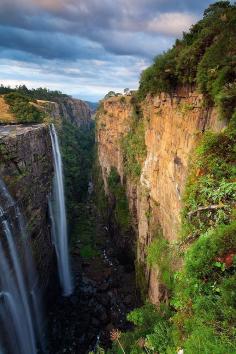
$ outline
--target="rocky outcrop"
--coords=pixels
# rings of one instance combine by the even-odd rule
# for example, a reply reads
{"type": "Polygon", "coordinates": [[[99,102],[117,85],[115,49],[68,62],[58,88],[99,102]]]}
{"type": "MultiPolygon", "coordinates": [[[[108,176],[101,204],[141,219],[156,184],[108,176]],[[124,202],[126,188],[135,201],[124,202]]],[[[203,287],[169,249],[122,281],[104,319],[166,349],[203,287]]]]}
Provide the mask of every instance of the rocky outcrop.
{"type": "Polygon", "coordinates": [[[45,101],[37,100],[38,104],[44,109],[47,114],[54,118],[62,118],[67,120],[74,124],[78,127],[84,126],[86,127],[90,127],[92,122],[91,116],[92,114],[91,110],[87,103],[81,100],[68,97],[59,97],[56,102],[49,101],[45,101]]]}
{"type": "Polygon", "coordinates": [[[130,99],[128,97],[126,102],[120,102],[119,98],[107,99],[103,104],[103,109],[98,115],[97,128],[98,156],[102,170],[103,177],[105,188],[105,192],[108,193],[108,187],[107,180],[112,166],[116,167],[119,174],[123,180],[124,170],[120,140],[130,129],[132,121],[132,116],[133,108],[130,103],[130,99]]]}
{"type": "MultiPolygon", "coordinates": [[[[180,226],[180,216],[182,205],[182,199],[191,155],[203,132],[209,129],[215,131],[221,130],[225,124],[217,118],[217,111],[213,108],[208,109],[204,108],[202,96],[194,92],[181,90],[171,97],[163,94],[147,98],[142,105],[142,117],[145,127],[145,142],[147,150],[146,158],[143,164],[140,180],[136,181],[124,175],[124,166],[120,142],[122,137],[126,135],[134,119],[134,109],[131,97],[121,98],[111,98],[103,102],[103,108],[98,115],[97,132],[98,152],[106,193],[109,193],[107,179],[112,166],[116,168],[121,177],[121,181],[125,184],[130,209],[133,219],[133,227],[136,233],[137,243],[137,253],[138,261],[145,264],[147,247],[150,243],[153,236],[158,229],[162,230],[164,237],[172,243],[177,240],[180,226]]],[[[158,271],[146,268],[146,275],[150,300],[156,304],[163,295],[163,292],[158,280],[158,271]]]]}
{"type": "Polygon", "coordinates": [[[51,190],[51,186],[53,174],[53,168],[51,147],[51,143],[48,126],[43,124],[29,126],[4,126],[0,127],[0,174],[24,216],[27,223],[27,228],[30,236],[33,253],[40,276],[42,287],[45,289],[48,283],[53,261],[53,248],[50,237],[48,209],[48,196],[51,190]]]}

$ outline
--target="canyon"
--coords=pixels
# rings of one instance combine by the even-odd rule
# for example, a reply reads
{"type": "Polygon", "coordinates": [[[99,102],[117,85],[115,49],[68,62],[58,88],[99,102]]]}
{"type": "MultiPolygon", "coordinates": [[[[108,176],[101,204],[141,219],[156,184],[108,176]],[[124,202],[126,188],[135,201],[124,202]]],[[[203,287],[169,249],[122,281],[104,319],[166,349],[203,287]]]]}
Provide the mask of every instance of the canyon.
{"type": "Polygon", "coordinates": [[[118,9],[96,2],[96,6],[79,4],[55,6],[29,3],[19,14],[4,18],[3,39],[3,82],[0,86],[0,354],[236,354],[236,84],[236,5],[229,1],[220,1],[209,5],[198,22],[190,25],[203,9],[201,4],[156,4],[135,5],[123,3],[118,9]],[[45,80],[51,88],[57,85],[92,100],[105,95],[99,102],[83,101],[56,90],[34,86],[37,82],[43,85],[45,80]],[[135,85],[137,70],[141,70],[137,90],[125,88],[123,94],[113,91],[125,84],[135,85]],[[167,46],[185,24],[190,28],[167,50],[167,46]],[[158,54],[150,66],[146,67],[153,49],[158,54]],[[33,30],[39,34],[39,40],[31,44],[33,30]],[[6,85],[19,81],[23,83],[14,87],[6,85]],[[95,21],[88,21],[94,9],[95,21]],[[50,31],[57,40],[50,41],[50,31]],[[83,21],[77,16],[84,12],[83,21]],[[126,41],[132,37],[132,44],[126,41]]]}
{"type": "MultiPolygon", "coordinates": [[[[55,240],[52,236],[53,223],[49,205],[54,181],[56,151],[52,129],[47,122],[40,124],[13,124],[0,126],[0,168],[1,176],[25,219],[34,261],[39,278],[38,282],[46,307],[46,325],[44,332],[48,339],[47,349],[49,353],[84,353],[110,347],[110,333],[115,327],[125,333],[133,328],[126,318],[127,314],[147,300],[158,308],[170,301],[171,291],[163,280],[163,270],[157,265],[150,264],[148,258],[149,247],[160,235],[172,248],[182,243],[180,236],[186,185],[192,169],[196,149],[208,130],[215,134],[220,134],[227,130],[228,123],[219,117],[215,106],[204,106],[204,97],[190,88],[181,88],[174,93],[149,95],[140,104],[134,95],[109,98],[101,101],[95,117],[95,151],[92,143],[83,145],[91,135],[94,140],[92,114],[83,103],[70,99],[68,104],[63,103],[63,110],[57,102],[38,101],[51,118],[50,122],[55,122],[59,134],[64,167],[66,193],[72,188],[71,194],[66,195],[68,211],[70,247],[74,292],[71,285],[64,291],[68,296],[62,296],[56,266],[55,240]],[[88,170],[85,163],[78,175],[77,153],[81,153],[80,162],[89,161],[88,170]],[[80,138],[83,150],[70,149],[80,138]],[[127,136],[131,143],[132,150],[127,150],[127,136]],[[79,190],[84,191],[84,197],[75,195],[79,190]],[[76,173],[77,181],[73,180],[71,172],[76,173]],[[70,103],[75,107],[66,111],[70,103]],[[132,162],[133,171],[128,166],[132,162]],[[85,169],[87,174],[84,180],[85,169]]],[[[183,256],[172,252],[169,260],[173,272],[178,271],[183,267],[183,256]]],[[[13,211],[5,205],[5,213],[14,218],[13,211]]],[[[4,240],[4,230],[0,230],[0,239],[4,240]]],[[[202,169],[197,169],[197,176],[202,174],[202,169]]],[[[64,189],[58,186],[58,193],[64,189]]],[[[42,354],[46,350],[41,346],[42,354]]],[[[187,249],[187,243],[182,246],[187,249]]]]}
{"type": "Polygon", "coordinates": [[[91,124],[91,119],[92,111],[87,103],[79,99],[68,97],[63,97],[54,102],[52,101],[37,100],[38,106],[50,116],[54,119],[64,119],[74,124],[78,127],[85,127],[83,126],[89,127],[91,124]]]}
{"type": "Polygon", "coordinates": [[[145,9],[138,3],[134,10],[128,2],[117,9],[109,7],[105,11],[100,3],[94,6],[96,21],[86,21],[86,17],[93,9],[88,6],[41,6],[29,2],[29,11],[19,11],[21,28],[2,26],[8,38],[3,62],[3,83],[0,87],[0,354],[236,354],[236,79],[235,60],[236,26],[236,5],[229,1],[220,1],[209,5],[198,22],[191,25],[202,5],[178,5],[145,4],[145,9]],[[33,88],[36,82],[44,84],[45,77],[50,87],[58,85],[92,100],[105,94],[99,103],[83,101],[56,90],[33,88]],[[38,14],[48,36],[31,45],[30,30],[39,30],[33,23],[38,14]],[[166,46],[177,35],[171,30],[183,28],[187,20],[189,27],[168,51],[166,46]],[[133,85],[137,79],[137,70],[141,70],[137,90],[125,88],[123,94],[113,91],[125,84],[133,85]],[[114,36],[111,46],[104,37],[106,30],[114,36]],[[146,67],[153,49],[158,53],[150,66],[146,67]],[[26,81],[30,88],[23,83],[14,87],[6,86],[19,80],[26,81]],[[131,43],[121,40],[127,33],[135,40],[131,43]],[[85,21],[74,21],[82,10],[85,21]],[[50,30],[58,41],[51,45],[50,30]],[[7,68],[13,69],[6,75],[7,68]],[[161,46],[167,50],[161,53],[161,46]]]}

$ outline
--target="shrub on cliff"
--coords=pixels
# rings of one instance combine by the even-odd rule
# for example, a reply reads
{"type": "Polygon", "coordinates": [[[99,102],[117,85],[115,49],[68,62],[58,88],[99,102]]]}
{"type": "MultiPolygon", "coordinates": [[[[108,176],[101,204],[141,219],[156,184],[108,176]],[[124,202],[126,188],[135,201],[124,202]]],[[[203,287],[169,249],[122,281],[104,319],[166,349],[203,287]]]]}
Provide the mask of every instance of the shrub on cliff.
{"type": "Polygon", "coordinates": [[[31,103],[29,98],[24,95],[17,92],[13,92],[5,95],[4,98],[6,102],[10,107],[11,112],[16,116],[17,122],[22,123],[39,123],[43,121],[44,115],[44,114],[31,103]]]}
{"type": "Polygon", "coordinates": [[[142,167],[142,163],[146,155],[145,134],[144,128],[144,124],[142,120],[136,119],[136,113],[134,112],[135,115],[133,124],[131,129],[123,138],[121,142],[122,152],[123,152],[124,166],[126,174],[130,176],[131,178],[135,179],[139,178],[141,173],[142,167]]]}
{"type": "Polygon", "coordinates": [[[235,211],[234,212],[236,193],[236,170],[235,165],[236,153],[235,149],[236,137],[236,113],[235,113],[227,129],[219,133],[207,132],[203,137],[193,157],[192,169],[187,182],[184,198],[183,221],[182,236],[186,237],[190,234],[198,235],[217,225],[230,223],[233,220],[235,211]]]}
{"type": "Polygon", "coordinates": [[[112,167],[108,179],[108,183],[110,191],[113,195],[115,199],[115,207],[114,212],[117,224],[120,226],[123,231],[125,231],[129,230],[130,226],[130,221],[131,221],[130,217],[128,201],[125,193],[125,189],[123,185],[121,184],[120,177],[117,171],[114,167],[112,167]]]}
{"type": "Polygon", "coordinates": [[[163,236],[162,232],[159,230],[154,236],[152,241],[147,248],[147,264],[151,267],[157,267],[159,271],[159,280],[165,287],[170,292],[173,286],[173,259],[175,259],[174,251],[170,246],[169,242],[163,236]]]}
{"type": "Polygon", "coordinates": [[[147,94],[153,94],[163,92],[169,93],[174,92],[177,86],[196,86],[205,96],[208,103],[217,105],[220,109],[221,115],[228,119],[232,116],[236,103],[236,90],[235,86],[236,72],[236,49],[235,45],[236,39],[236,5],[231,5],[229,1],[219,1],[209,7],[204,13],[203,19],[193,26],[188,33],[184,33],[182,40],[177,40],[173,48],[161,55],[155,58],[153,65],[145,70],[141,75],[140,84],[138,95],[141,99],[145,98],[147,94]]]}
{"type": "Polygon", "coordinates": [[[38,87],[40,88],[32,89],[28,89],[26,85],[20,85],[13,88],[9,86],[5,86],[1,84],[0,87],[0,94],[15,93],[13,92],[18,93],[26,97],[31,100],[37,99],[40,100],[57,101],[57,100],[62,98],[69,97],[69,96],[57,90],[53,91],[46,88],[38,87]]]}

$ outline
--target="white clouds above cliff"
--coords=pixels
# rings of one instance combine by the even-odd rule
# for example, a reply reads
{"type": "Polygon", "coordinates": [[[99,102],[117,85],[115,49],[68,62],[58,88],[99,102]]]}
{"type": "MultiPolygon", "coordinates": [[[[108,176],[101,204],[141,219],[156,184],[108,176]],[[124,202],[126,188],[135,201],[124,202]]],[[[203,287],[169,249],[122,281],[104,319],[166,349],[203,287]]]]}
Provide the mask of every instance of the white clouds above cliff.
{"type": "Polygon", "coordinates": [[[160,14],[152,19],[151,20],[147,25],[147,29],[156,33],[160,33],[164,35],[173,35],[171,36],[181,35],[183,31],[185,31],[189,29],[193,23],[197,20],[196,16],[192,15],[192,14],[176,12],[167,12],[169,13],[160,14]]]}
{"type": "Polygon", "coordinates": [[[151,61],[154,56],[171,46],[175,39],[185,31],[200,17],[203,10],[209,5],[210,1],[206,0],[194,1],[156,0],[15,0],[1,0],[0,7],[0,82],[14,84],[24,83],[31,87],[45,86],[62,90],[68,93],[88,99],[97,99],[103,96],[110,89],[119,90],[127,86],[134,88],[138,85],[139,74],[151,61]]]}

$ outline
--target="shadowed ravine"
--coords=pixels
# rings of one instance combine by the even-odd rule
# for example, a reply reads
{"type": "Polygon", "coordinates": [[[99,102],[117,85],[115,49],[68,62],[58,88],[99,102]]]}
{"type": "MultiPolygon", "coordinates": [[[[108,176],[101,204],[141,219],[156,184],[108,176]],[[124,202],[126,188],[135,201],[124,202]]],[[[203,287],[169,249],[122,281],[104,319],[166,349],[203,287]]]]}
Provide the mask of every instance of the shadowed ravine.
{"type": "Polygon", "coordinates": [[[49,205],[52,232],[57,258],[60,287],[54,274],[51,278],[47,310],[47,322],[48,352],[52,354],[61,353],[87,353],[95,349],[98,345],[107,348],[111,345],[110,338],[110,332],[114,327],[126,331],[130,326],[126,319],[126,314],[139,304],[139,295],[136,290],[135,275],[133,259],[127,259],[119,254],[113,242],[113,232],[107,221],[102,218],[96,204],[96,193],[93,184],[90,180],[94,163],[94,153],[93,149],[94,135],[93,130],[78,131],[79,136],[74,136],[75,127],[64,122],[64,129],[61,133],[58,140],[55,128],[51,126],[50,133],[53,151],[55,175],[53,185],[53,198],[49,205]],[[70,241],[71,274],[70,276],[69,250],[67,250],[67,223],[65,206],[67,206],[69,218],[68,237],[70,241]],[[71,143],[72,148],[67,156],[66,150],[71,143]],[[77,179],[73,180],[72,169],[74,174],[78,171],[77,179]],[[73,193],[69,198],[68,193],[72,188],[73,193]],[[79,153],[80,163],[76,163],[79,153]],[[72,289],[71,278],[73,278],[73,293],[72,289]],[[64,172],[65,180],[61,173],[64,172]],[[63,178],[65,182],[65,189],[63,183],[63,178]]]}
{"type": "Polygon", "coordinates": [[[68,297],[64,297],[58,296],[56,301],[50,304],[48,329],[49,327],[49,333],[50,353],[87,353],[95,348],[99,344],[105,348],[110,346],[110,331],[114,328],[118,328],[122,330],[127,330],[131,326],[126,320],[126,314],[139,304],[139,296],[136,290],[134,267],[131,263],[123,264],[118,259],[107,225],[104,225],[99,218],[94,202],[89,196],[87,202],[82,205],[83,212],[78,221],[82,226],[85,220],[90,230],[93,234],[98,252],[96,256],[89,258],[81,258],[80,251],[83,245],[78,236],[77,244],[72,251],[72,269],[75,281],[75,288],[72,296],[68,297]]]}

